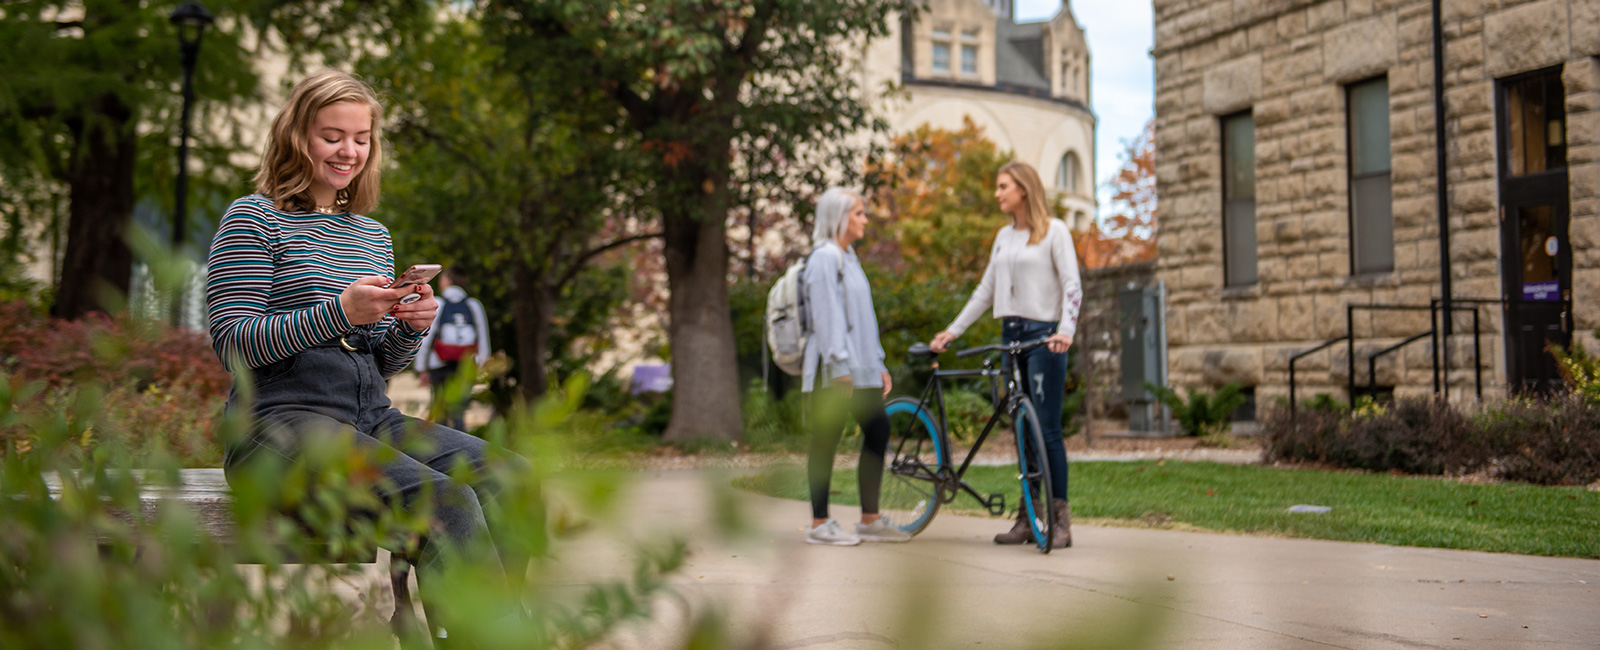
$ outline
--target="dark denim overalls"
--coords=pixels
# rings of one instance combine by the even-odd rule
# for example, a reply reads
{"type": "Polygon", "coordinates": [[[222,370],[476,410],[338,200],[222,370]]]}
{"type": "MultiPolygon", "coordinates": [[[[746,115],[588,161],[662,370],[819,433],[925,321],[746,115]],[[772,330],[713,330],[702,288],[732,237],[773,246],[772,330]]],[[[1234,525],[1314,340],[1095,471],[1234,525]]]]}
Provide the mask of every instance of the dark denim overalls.
{"type": "MultiPolygon", "coordinates": [[[[499,492],[484,470],[488,443],[472,435],[405,415],[391,406],[377,360],[363,337],[353,335],[314,347],[254,370],[253,424],[247,437],[227,446],[224,464],[228,475],[262,455],[275,455],[287,464],[296,461],[319,436],[347,436],[352,446],[372,451],[383,480],[377,496],[410,509],[423,495],[430,495],[434,505],[430,539],[425,541],[417,561],[419,582],[439,572],[442,547],[449,545],[462,549],[493,542],[483,509],[499,492]],[[453,481],[449,474],[461,461],[476,478],[471,486],[453,481]]],[[[532,473],[532,465],[519,456],[505,454],[514,471],[532,473]]],[[[242,407],[237,378],[228,402],[229,411],[242,407]]],[[[499,555],[491,552],[483,561],[500,563],[499,555]]]]}

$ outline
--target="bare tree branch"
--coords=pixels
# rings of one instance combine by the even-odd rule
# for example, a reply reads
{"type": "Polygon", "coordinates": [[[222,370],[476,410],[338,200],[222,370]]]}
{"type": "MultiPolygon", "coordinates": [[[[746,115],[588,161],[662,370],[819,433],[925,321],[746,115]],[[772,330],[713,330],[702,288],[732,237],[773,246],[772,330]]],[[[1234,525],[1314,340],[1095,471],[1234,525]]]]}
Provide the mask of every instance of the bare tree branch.
{"type": "Polygon", "coordinates": [[[664,233],[660,231],[654,231],[621,238],[589,250],[582,254],[564,274],[557,286],[563,286],[576,276],[578,272],[585,268],[590,260],[606,252],[634,243],[663,237],[664,233]]]}

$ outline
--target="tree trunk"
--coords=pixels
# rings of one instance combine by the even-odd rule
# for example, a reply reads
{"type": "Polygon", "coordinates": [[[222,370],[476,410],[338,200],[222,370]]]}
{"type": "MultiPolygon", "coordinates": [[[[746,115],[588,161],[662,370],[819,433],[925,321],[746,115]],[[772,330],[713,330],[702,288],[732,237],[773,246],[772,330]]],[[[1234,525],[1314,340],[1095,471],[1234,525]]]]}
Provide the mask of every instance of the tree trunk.
{"type": "Polygon", "coordinates": [[[668,441],[686,441],[702,438],[738,440],[742,432],[736,357],[727,282],[728,260],[725,217],[727,213],[725,179],[711,178],[693,187],[712,190],[702,194],[691,193],[671,202],[673,209],[664,213],[664,253],[669,281],[669,334],[673,383],[672,417],[663,437],[668,441]]]}
{"type": "Polygon", "coordinates": [[[97,120],[77,119],[74,130],[80,134],[66,181],[70,187],[68,239],[62,263],[61,277],[51,314],[57,318],[76,319],[91,311],[110,311],[127,297],[131,281],[132,255],[125,236],[134,210],[134,174],[136,151],[136,135],[130,127],[133,112],[114,96],[104,96],[93,105],[97,120]]]}
{"type": "Polygon", "coordinates": [[[545,395],[548,389],[546,359],[548,355],[549,336],[555,302],[553,293],[546,290],[545,283],[531,261],[519,256],[515,271],[516,282],[512,289],[518,372],[518,392],[523,400],[531,402],[545,395]]]}

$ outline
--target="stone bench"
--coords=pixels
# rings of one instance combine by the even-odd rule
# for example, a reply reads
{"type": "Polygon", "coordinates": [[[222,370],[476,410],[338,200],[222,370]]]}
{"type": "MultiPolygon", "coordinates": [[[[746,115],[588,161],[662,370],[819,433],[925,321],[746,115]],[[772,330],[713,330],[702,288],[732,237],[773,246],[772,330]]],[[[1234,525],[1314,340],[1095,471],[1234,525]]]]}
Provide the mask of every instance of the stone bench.
{"type": "MultiPolygon", "coordinates": [[[[200,529],[224,544],[232,544],[238,537],[237,523],[233,511],[233,496],[221,468],[202,468],[179,470],[180,485],[175,487],[160,481],[145,482],[141,471],[134,471],[135,480],[140,483],[141,510],[144,520],[152,520],[161,508],[174,505],[185,508],[193,514],[200,529]]],[[[415,619],[410,591],[411,566],[407,561],[379,551],[376,547],[350,551],[337,556],[323,555],[313,558],[295,557],[288,548],[280,547],[297,564],[378,564],[383,557],[388,557],[388,574],[395,601],[395,608],[390,620],[392,631],[408,646],[420,629],[415,619]]],[[[59,495],[61,488],[60,477],[53,473],[47,473],[44,478],[53,496],[59,495]]],[[[240,556],[237,561],[241,564],[258,564],[260,559],[240,556]]]]}

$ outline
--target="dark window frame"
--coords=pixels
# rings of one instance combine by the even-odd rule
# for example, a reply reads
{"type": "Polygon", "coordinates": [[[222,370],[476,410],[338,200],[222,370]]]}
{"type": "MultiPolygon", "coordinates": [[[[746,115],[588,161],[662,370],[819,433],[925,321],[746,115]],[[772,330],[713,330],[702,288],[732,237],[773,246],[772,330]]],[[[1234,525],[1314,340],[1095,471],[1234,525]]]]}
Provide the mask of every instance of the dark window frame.
{"type": "Polygon", "coordinates": [[[1381,81],[1384,85],[1385,106],[1389,106],[1392,96],[1388,86],[1387,74],[1347,84],[1345,88],[1347,164],[1349,259],[1350,276],[1387,274],[1395,271],[1393,229],[1393,215],[1392,108],[1384,113],[1387,133],[1384,139],[1389,149],[1383,170],[1357,173],[1357,107],[1355,95],[1362,88],[1381,81]],[[1386,214],[1382,217],[1368,217],[1372,219],[1383,218],[1387,220],[1388,244],[1387,255],[1382,255],[1359,244],[1363,214],[1359,214],[1360,203],[1358,193],[1362,187],[1374,187],[1370,181],[1387,178],[1386,191],[1389,200],[1382,202],[1386,214]],[[1363,259],[1364,252],[1369,254],[1363,259]]]}
{"type": "Polygon", "coordinates": [[[1513,173],[1512,146],[1507,138],[1512,137],[1512,129],[1509,123],[1511,106],[1508,94],[1510,87],[1535,80],[1552,79],[1564,89],[1564,81],[1561,77],[1564,67],[1559,65],[1502,77],[1495,80],[1495,103],[1496,113],[1495,122],[1498,176],[1502,179],[1532,177],[1548,174],[1565,174],[1570,164],[1567,125],[1568,117],[1564,101],[1565,90],[1561,95],[1564,100],[1550,105],[1560,111],[1556,117],[1562,127],[1562,141],[1559,154],[1546,153],[1559,164],[1554,166],[1547,165],[1542,171],[1513,173]]]}
{"type": "Polygon", "coordinates": [[[1255,286],[1259,283],[1259,243],[1255,235],[1256,203],[1256,168],[1254,122],[1252,110],[1248,109],[1219,117],[1220,132],[1222,218],[1223,234],[1223,272],[1225,289],[1255,286]],[[1248,196],[1229,196],[1232,189],[1229,182],[1230,170],[1229,126],[1240,120],[1249,120],[1251,151],[1249,158],[1250,191],[1248,196]],[[1230,226],[1247,203],[1249,213],[1249,229],[1240,232],[1240,242],[1229,235],[1230,226]],[[1242,239],[1247,239],[1250,250],[1249,274],[1242,273],[1243,269],[1233,269],[1247,244],[1242,239]],[[1235,251],[1236,246],[1242,250],[1235,251]]]}

